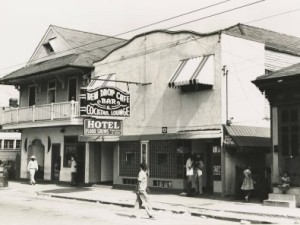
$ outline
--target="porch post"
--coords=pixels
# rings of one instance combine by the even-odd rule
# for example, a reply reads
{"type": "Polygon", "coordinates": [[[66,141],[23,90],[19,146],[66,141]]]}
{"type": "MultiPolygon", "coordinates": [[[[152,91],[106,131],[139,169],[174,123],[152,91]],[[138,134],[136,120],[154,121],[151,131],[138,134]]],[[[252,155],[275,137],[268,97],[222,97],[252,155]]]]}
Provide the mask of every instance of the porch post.
{"type": "Polygon", "coordinates": [[[89,183],[89,160],[90,162],[89,157],[90,150],[89,147],[89,142],[85,142],[85,182],[86,184],[89,183]]]}

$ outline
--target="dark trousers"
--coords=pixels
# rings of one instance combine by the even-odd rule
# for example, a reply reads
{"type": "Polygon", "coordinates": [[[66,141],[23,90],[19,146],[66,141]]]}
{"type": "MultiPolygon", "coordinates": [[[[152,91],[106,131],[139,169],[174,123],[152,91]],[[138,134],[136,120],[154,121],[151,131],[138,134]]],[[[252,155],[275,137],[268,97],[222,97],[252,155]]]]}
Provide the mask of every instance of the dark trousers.
{"type": "Polygon", "coordinates": [[[76,181],[77,175],[77,173],[76,172],[72,172],[71,175],[71,185],[76,185],[77,183],[77,179],[76,181]]]}
{"type": "Polygon", "coordinates": [[[187,194],[190,195],[192,194],[192,188],[193,176],[191,175],[192,176],[187,176],[187,194]]]}

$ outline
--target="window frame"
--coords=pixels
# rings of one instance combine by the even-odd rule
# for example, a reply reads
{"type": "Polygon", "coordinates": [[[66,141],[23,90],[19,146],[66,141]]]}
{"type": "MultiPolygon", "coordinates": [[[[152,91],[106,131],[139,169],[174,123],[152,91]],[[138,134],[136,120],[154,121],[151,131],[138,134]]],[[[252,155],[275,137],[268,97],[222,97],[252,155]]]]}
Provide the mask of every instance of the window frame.
{"type": "Polygon", "coordinates": [[[78,90],[78,77],[70,77],[68,80],[68,101],[74,100],[75,101],[77,100],[78,90]],[[75,91],[75,97],[73,100],[72,97],[70,95],[70,82],[71,80],[75,80],[76,82],[75,87],[76,85],[75,89],[76,93],[75,91]]]}
{"type": "Polygon", "coordinates": [[[56,99],[57,95],[56,97],[57,93],[57,81],[55,80],[50,80],[49,82],[48,80],[47,87],[47,102],[50,103],[55,103],[57,98],[56,99]],[[54,102],[51,102],[49,98],[50,96],[49,97],[49,92],[51,92],[54,91],[54,102]],[[55,86],[56,87],[49,87],[50,83],[51,83],[54,82],[55,86]]]}
{"type": "Polygon", "coordinates": [[[291,157],[298,156],[300,151],[300,142],[297,140],[300,140],[300,105],[298,104],[296,105],[291,105],[279,106],[278,109],[278,138],[280,151],[282,156],[285,157],[291,157]]]}

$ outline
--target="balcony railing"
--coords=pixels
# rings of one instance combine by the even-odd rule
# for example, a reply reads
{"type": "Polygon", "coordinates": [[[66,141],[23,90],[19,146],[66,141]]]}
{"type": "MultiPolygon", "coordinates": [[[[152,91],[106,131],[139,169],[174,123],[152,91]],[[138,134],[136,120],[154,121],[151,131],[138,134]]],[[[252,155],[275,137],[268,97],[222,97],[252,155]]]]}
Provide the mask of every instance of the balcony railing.
{"type": "Polygon", "coordinates": [[[63,119],[72,119],[79,116],[79,102],[72,101],[68,102],[52,103],[50,104],[40,105],[10,109],[3,112],[2,125],[9,124],[16,124],[24,122],[30,122],[50,120],[63,119]]]}

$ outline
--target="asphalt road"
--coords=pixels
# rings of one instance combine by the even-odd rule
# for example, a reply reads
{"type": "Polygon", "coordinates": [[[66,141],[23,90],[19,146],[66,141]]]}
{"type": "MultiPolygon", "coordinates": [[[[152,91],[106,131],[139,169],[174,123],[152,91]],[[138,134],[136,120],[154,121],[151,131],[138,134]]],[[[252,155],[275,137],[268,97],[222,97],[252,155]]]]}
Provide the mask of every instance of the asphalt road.
{"type": "Polygon", "coordinates": [[[155,219],[148,219],[145,210],[140,210],[140,218],[130,218],[134,208],[129,208],[112,205],[107,205],[96,203],[92,203],[73,200],[68,200],[44,197],[39,197],[35,195],[23,195],[10,190],[6,191],[0,189],[0,224],[3,225],[96,225],[103,224],[107,225],[122,224],[163,224],[182,225],[187,224],[191,225],[196,224],[216,224],[220,225],[225,224],[240,224],[235,222],[217,220],[210,218],[204,218],[183,214],[175,214],[171,212],[161,211],[155,211],[155,219]]]}

